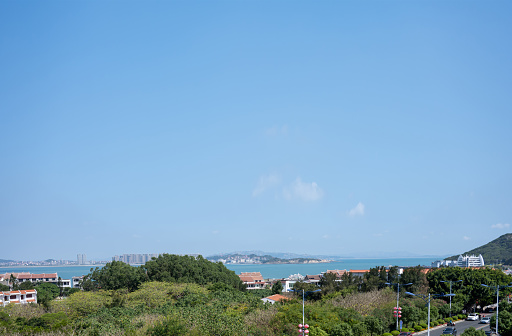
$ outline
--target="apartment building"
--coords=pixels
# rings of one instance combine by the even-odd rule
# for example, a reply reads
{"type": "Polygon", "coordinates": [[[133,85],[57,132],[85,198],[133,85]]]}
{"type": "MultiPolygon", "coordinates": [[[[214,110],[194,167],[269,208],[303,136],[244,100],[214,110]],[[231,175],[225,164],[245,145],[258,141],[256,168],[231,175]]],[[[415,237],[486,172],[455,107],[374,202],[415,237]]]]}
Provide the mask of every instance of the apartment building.
{"type": "Polygon", "coordinates": [[[260,272],[242,272],[239,276],[241,281],[245,284],[247,289],[264,289],[268,283],[264,280],[260,272]]]}
{"type": "Polygon", "coordinates": [[[6,291],[0,292],[0,306],[3,307],[9,304],[18,304],[37,303],[37,291],[34,289],[30,290],[6,291]]]}
{"type": "MultiPolygon", "coordinates": [[[[34,274],[23,272],[24,273],[8,273],[0,274],[0,283],[8,285],[12,274],[17,280],[19,284],[26,281],[37,282],[45,282],[52,283],[59,286],[59,278],[57,273],[43,274],[34,274]]],[[[61,286],[71,288],[71,281],[68,279],[61,279],[61,286]]]]}

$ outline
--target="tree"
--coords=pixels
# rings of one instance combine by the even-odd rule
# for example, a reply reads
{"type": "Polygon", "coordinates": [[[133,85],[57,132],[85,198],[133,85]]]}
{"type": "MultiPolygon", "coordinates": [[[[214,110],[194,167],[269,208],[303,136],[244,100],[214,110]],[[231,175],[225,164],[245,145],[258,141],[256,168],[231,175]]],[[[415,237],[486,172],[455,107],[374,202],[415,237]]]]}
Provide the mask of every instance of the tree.
{"type": "Polygon", "coordinates": [[[63,296],[63,285],[61,277],[59,275],[58,280],[57,286],[59,287],[59,296],[63,296]]]}
{"type": "Polygon", "coordinates": [[[384,327],[382,322],[379,318],[372,316],[366,316],[364,319],[363,323],[366,327],[370,335],[381,335],[384,331],[384,327]]]}
{"type": "Polygon", "coordinates": [[[195,257],[187,255],[183,256],[165,254],[153,259],[142,266],[142,272],[146,275],[148,280],[153,281],[179,282],[184,283],[194,283],[202,285],[207,285],[222,282],[236,289],[244,290],[245,286],[238,276],[232,271],[228,269],[221,263],[214,263],[207,260],[200,256],[195,257]]]}
{"type": "Polygon", "coordinates": [[[364,275],[364,281],[360,289],[365,292],[370,292],[377,289],[381,289],[385,287],[385,283],[387,282],[386,270],[384,266],[372,268],[364,275]]]}
{"type": "MultiPolygon", "coordinates": [[[[512,336],[512,304],[508,303],[504,301],[499,304],[499,320],[498,322],[499,334],[503,336],[512,336]]],[[[496,314],[491,317],[490,325],[492,326],[496,324],[496,314]]]]}
{"type": "Polygon", "coordinates": [[[341,324],[334,326],[329,334],[331,336],[353,336],[354,334],[351,326],[350,325],[350,324],[342,322],[341,324]]]}
{"type": "Polygon", "coordinates": [[[10,291],[10,287],[8,285],[0,284],[0,291],[10,291]]]}
{"type": "MultiPolygon", "coordinates": [[[[463,280],[462,282],[454,283],[452,287],[452,291],[455,295],[452,300],[452,312],[456,312],[463,307],[470,312],[475,308],[477,300],[481,306],[485,306],[495,302],[496,295],[495,290],[480,285],[485,284],[492,286],[499,285],[507,285],[512,281],[512,277],[499,270],[489,269],[474,269],[454,267],[446,267],[437,269],[428,273],[427,278],[431,293],[448,293],[449,287],[444,283],[439,282],[445,280],[455,281],[459,280],[463,280]]],[[[504,296],[511,292],[508,288],[500,292],[500,296],[504,296]]]]}
{"type": "Polygon", "coordinates": [[[25,281],[23,282],[17,286],[19,290],[25,290],[34,289],[35,287],[34,283],[33,283],[30,281],[25,281]]]}
{"type": "Polygon", "coordinates": [[[338,291],[340,288],[340,281],[337,281],[337,275],[334,273],[326,273],[324,274],[323,274],[320,280],[319,285],[322,290],[322,294],[325,295],[338,291]]]}
{"type": "Polygon", "coordinates": [[[67,297],[74,293],[79,292],[80,292],[80,289],[76,288],[69,288],[67,287],[63,289],[63,296],[67,297]]]}
{"type": "Polygon", "coordinates": [[[281,281],[278,280],[277,282],[273,284],[272,289],[272,294],[281,294],[283,289],[283,285],[282,285],[281,281]]]}
{"type": "Polygon", "coordinates": [[[310,299],[314,300],[318,300],[321,296],[320,292],[313,292],[319,290],[319,289],[315,284],[303,282],[304,281],[298,281],[293,285],[293,289],[294,291],[296,296],[302,298],[303,294],[303,290],[304,292],[304,297],[310,299]]]}
{"type": "Polygon", "coordinates": [[[82,284],[84,290],[95,290],[100,289],[111,290],[126,289],[130,291],[136,290],[142,282],[143,278],[142,270],[139,268],[131,266],[121,261],[113,261],[108,263],[102,268],[91,269],[92,272],[84,277],[82,284]]]}
{"type": "Polygon", "coordinates": [[[16,277],[11,273],[9,280],[9,282],[11,290],[17,290],[18,285],[18,281],[16,277]]]}
{"type": "Polygon", "coordinates": [[[428,287],[428,283],[424,271],[423,273],[424,268],[418,265],[418,266],[406,268],[403,273],[400,280],[404,283],[413,283],[409,287],[408,285],[407,290],[414,293],[425,293],[428,287]]]}
{"type": "Polygon", "coordinates": [[[49,307],[50,302],[56,298],[59,294],[60,291],[58,286],[54,284],[50,283],[40,283],[35,286],[35,288],[37,292],[37,300],[39,304],[41,304],[47,308],[49,307]]]}

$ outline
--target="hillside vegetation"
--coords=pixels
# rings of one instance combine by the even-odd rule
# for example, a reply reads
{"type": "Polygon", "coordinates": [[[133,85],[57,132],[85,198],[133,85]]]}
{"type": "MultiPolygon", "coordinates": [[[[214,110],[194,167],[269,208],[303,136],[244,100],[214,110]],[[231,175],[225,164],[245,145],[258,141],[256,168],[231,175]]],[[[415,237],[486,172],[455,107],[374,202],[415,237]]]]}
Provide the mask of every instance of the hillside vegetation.
{"type": "MultiPolygon", "coordinates": [[[[512,233],[508,233],[484,245],[463,253],[461,254],[477,255],[482,254],[485,262],[490,264],[499,263],[507,265],[512,265],[512,233]]],[[[446,260],[456,260],[460,255],[457,255],[446,258],[446,260]]]]}
{"type": "MultiPolygon", "coordinates": [[[[509,284],[511,277],[496,269],[439,268],[426,274],[420,266],[408,268],[398,277],[398,267],[374,267],[361,278],[346,272],[339,280],[333,273],[326,273],[318,285],[301,282],[295,283],[296,293],[284,293],[289,299],[275,305],[263,303],[260,298],[272,294],[270,289],[246,290],[236,274],[220,264],[212,263],[201,257],[163,255],[137,268],[116,260],[99,269],[93,269],[83,282],[85,290],[72,293],[64,299],[55,299],[60,289],[54,284],[43,284],[56,292],[44,303],[39,301],[43,288],[38,289],[38,304],[21,305],[11,304],[0,308],[0,335],[18,336],[25,335],[54,336],[70,335],[81,336],[198,336],[207,335],[230,336],[297,336],[298,325],[302,320],[302,290],[306,291],[305,318],[310,326],[310,336],[392,336],[398,334],[392,308],[396,305],[396,287],[390,287],[385,283],[413,283],[406,288],[414,293],[444,293],[448,287],[439,280],[463,279],[452,288],[456,295],[452,301],[451,310],[446,298],[431,300],[431,327],[443,324],[452,319],[461,319],[465,317],[461,312],[470,309],[477,302],[484,306],[495,301],[494,290],[479,285],[484,283],[509,284]]],[[[400,298],[404,331],[419,331],[427,328],[427,307],[422,299],[402,294],[400,298]]],[[[501,336],[512,336],[512,313],[506,312],[500,315],[501,336]]],[[[510,293],[512,289],[504,289],[503,295],[510,293]]],[[[473,333],[460,336],[478,335],[473,333]]]]}

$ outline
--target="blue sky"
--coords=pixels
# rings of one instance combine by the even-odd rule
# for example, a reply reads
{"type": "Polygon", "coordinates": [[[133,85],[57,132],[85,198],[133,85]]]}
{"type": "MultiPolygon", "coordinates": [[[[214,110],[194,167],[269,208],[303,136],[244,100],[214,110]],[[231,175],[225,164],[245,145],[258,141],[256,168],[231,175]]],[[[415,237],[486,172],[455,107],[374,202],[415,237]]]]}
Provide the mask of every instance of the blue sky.
{"type": "Polygon", "coordinates": [[[511,103],[512,81],[510,1],[4,1],[0,2],[0,223],[4,235],[0,259],[75,259],[77,253],[86,253],[90,260],[126,253],[200,253],[204,255],[241,250],[255,250],[351,256],[426,255],[450,255],[467,251],[512,230],[512,118],[511,103]]]}

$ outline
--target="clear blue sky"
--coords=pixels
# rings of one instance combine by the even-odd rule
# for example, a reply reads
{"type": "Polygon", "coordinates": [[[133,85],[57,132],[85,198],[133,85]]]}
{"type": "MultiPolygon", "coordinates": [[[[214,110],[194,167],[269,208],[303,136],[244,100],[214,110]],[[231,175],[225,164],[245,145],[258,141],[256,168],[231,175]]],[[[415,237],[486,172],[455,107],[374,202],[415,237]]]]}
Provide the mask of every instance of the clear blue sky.
{"type": "Polygon", "coordinates": [[[77,253],[86,253],[90,260],[126,253],[200,253],[204,255],[241,250],[254,250],[343,255],[457,254],[472,249],[512,230],[512,42],[512,1],[1,1],[0,8],[0,223],[3,235],[0,259],[75,259],[77,253]]]}

